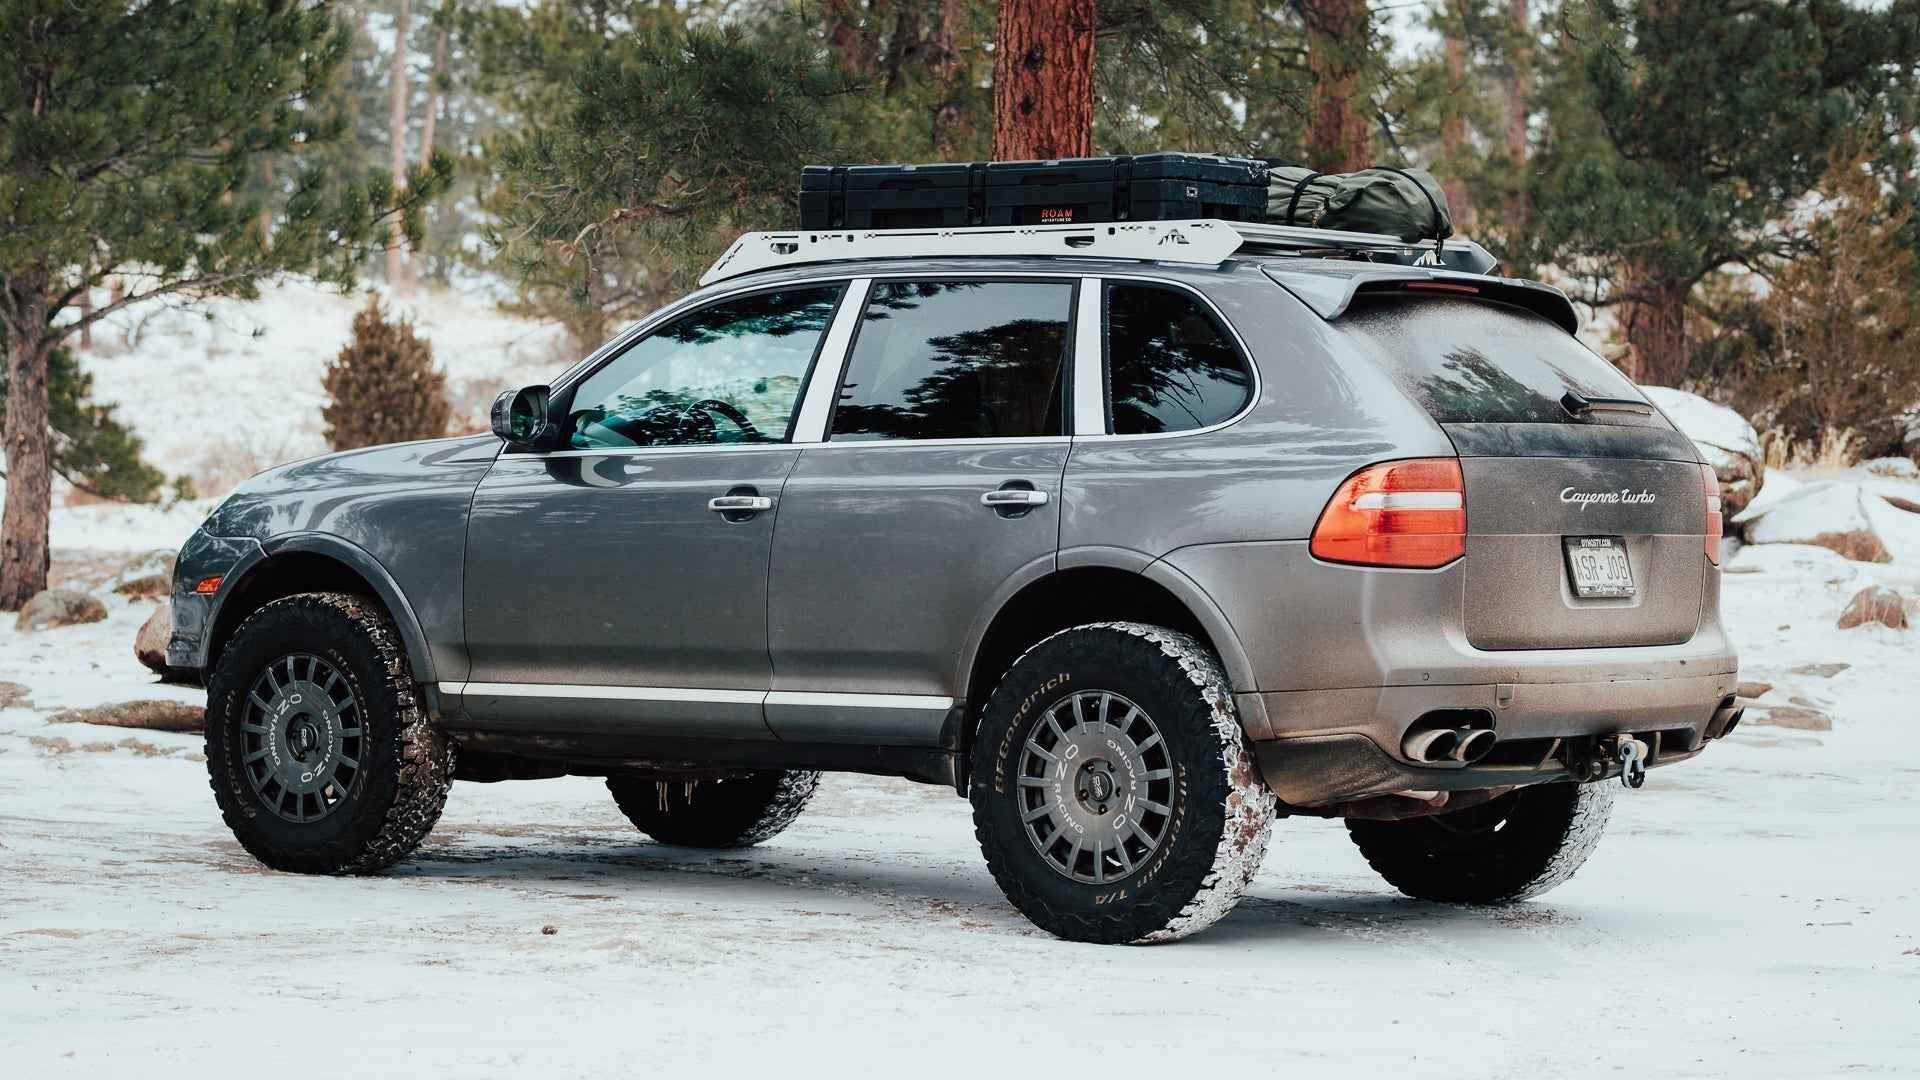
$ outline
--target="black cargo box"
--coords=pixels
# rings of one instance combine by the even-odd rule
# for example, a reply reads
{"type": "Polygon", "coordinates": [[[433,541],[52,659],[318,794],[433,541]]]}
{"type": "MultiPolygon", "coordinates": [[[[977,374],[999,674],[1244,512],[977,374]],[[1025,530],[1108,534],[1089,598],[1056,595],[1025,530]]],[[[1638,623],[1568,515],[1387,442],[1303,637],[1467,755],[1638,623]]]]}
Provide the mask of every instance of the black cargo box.
{"type": "Polygon", "coordinates": [[[981,163],[889,166],[810,166],[803,169],[800,197],[802,229],[884,229],[1210,218],[1254,222],[1264,219],[1269,173],[1265,162],[1205,155],[1161,153],[1127,157],[981,163]]]}

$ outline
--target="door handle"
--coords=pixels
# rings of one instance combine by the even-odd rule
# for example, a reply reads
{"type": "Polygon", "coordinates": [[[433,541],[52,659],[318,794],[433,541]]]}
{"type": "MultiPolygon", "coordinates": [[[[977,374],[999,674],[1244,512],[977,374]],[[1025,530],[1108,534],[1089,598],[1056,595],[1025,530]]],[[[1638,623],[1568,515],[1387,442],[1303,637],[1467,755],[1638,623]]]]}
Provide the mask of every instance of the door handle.
{"type": "Polygon", "coordinates": [[[713,498],[708,501],[707,507],[710,511],[722,513],[753,513],[766,511],[772,509],[773,501],[770,497],[753,495],[728,495],[713,498]]]}
{"type": "Polygon", "coordinates": [[[1050,497],[1047,492],[1034,490],[1004,488],[983,493],[979,499],[983,506],[994,508],[1023,507],[1035,507],[1047,504],[1050,497]]]}

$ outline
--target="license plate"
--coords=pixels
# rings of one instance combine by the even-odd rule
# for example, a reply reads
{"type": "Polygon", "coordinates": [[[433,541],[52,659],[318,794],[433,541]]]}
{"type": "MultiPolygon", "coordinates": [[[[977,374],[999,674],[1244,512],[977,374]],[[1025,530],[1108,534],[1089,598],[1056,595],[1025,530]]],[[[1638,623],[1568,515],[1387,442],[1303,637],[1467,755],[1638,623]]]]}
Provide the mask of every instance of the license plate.
{"type": "Polygon", "coordinates": [[[1635,588],[1624,540],[1615,536],[1596,537],[1564,537],[1563,541],[1570,581],[1579,598],[1618,598],[1635,596],[1635,588]]]}

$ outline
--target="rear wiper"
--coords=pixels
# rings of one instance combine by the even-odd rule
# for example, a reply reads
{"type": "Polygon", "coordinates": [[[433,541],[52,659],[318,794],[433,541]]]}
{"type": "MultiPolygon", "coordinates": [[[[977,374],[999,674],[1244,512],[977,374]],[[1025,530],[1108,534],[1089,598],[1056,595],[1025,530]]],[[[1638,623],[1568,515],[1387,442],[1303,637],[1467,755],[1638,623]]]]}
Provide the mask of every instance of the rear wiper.
{"type": "Polygon", "coordinates": [[[1562,406],[1571,416],[1580,417],[1593,410],[1609,410],[1630,412],[1644,416],[1653,416],[1653,407],[1646,402],[1637,399],[1615,398],[1590,398],[1570,390],[1559,399],[1562,406]]]}

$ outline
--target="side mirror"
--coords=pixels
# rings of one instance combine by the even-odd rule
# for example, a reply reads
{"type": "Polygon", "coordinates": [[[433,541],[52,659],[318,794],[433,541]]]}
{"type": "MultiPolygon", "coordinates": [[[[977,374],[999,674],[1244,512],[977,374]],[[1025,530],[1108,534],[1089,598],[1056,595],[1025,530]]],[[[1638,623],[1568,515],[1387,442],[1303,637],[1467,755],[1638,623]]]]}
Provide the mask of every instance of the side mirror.
{"type": "Polygon", "coordinates": [[[491,409],[492,432],[511,446],[524,449],[546,449],[554,443],[557,431],[549,416],[550,387],[543,385],[535,385],[507,391],[497,397],[491,409]]]}

